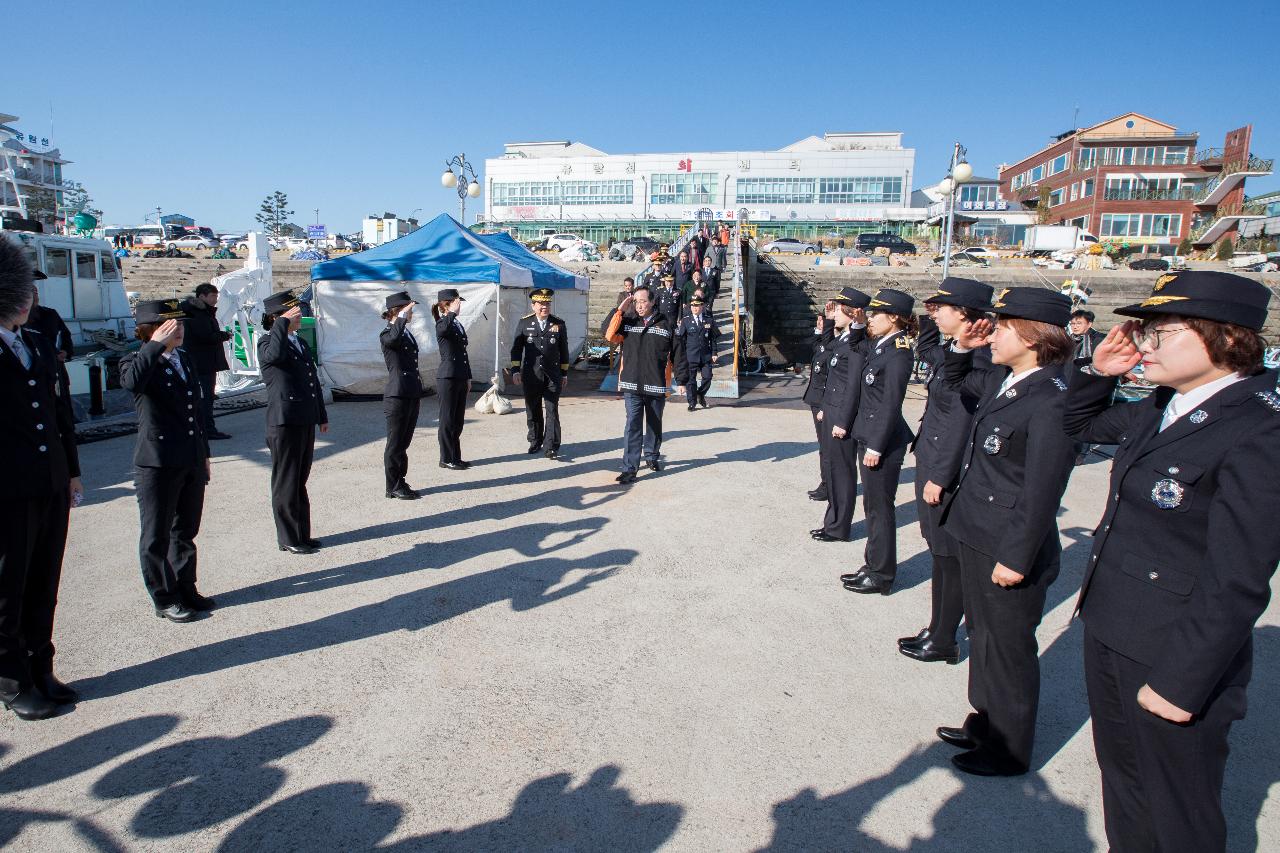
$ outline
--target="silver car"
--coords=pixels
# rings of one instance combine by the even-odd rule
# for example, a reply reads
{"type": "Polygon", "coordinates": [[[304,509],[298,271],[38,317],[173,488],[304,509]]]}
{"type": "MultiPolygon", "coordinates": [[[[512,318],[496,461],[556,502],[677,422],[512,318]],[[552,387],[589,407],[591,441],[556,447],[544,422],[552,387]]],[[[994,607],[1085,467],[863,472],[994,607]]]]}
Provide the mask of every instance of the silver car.
{"type": "Polygon", "coordinates": [[[815,243],[800,240],[796,238],[783,237],[766,244],[761,248],[762,252],[770,254],[786,253],[807,254],[822,254],[822,248],[815,243]]]}

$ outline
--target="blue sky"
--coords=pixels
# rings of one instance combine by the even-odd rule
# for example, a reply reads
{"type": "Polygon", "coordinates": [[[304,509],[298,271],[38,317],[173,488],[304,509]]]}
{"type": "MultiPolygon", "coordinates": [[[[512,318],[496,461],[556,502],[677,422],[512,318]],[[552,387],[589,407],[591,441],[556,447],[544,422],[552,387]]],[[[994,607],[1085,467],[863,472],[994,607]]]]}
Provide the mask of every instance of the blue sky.
{"type": "MultiPolygon", "coordinates": [[[[900,130],[916,154],[917,185],[943,176],[953,140],[964,142],[979,175],[1032,152],[1070,124],[1077,105],[1082,126],[1134,110],[1201,133],[1201,146],[1220,146],[1226,130],[1252,122],[1257,155],[1280,157],[1280,69],[1270,42],[1280,30],[1280,1],[1245,0],[1208,16],[1203,2],[1109,3],[1101,7],[1022,3],[848,2],[553,3],[307,2],[120,3],[70,1],[30,15],[44,24],[7,43],[0,111],[19,115],[21,129],[46,136],[53,110],[55,141],[71,161],[66,176],[84,182],[110,223],[134,224],[158,206],[223,231],[250,228],[261,199],[277,188],[288,193],[299,224],[319,221],[342,231],[354,230],[366,213],[457,212],[457,198],[438,184],[445,159],[461,151],[480,164],[512,140],[572,139],[612,152],[674,152],[774,148],[826,130],[900,130]]],[[[1249,194],[1280,188],[1280,177],[1249,181],[1249,194]]]]}

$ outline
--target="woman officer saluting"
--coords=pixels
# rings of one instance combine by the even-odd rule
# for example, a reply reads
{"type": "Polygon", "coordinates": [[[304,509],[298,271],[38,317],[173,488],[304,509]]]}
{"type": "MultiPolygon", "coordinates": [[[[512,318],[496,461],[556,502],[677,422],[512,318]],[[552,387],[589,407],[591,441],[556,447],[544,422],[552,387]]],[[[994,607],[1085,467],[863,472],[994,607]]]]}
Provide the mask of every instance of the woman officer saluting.
{"type": "Polygon", "coordinates": [[[990,338],[992,370],[975,369],[972,349],[987,342],[988,320],[959,331],[943,365],[944,379],[953,390],[979,399],[957,487],[943,508],[943,530],[957,540],[964,606],[970,640],[969,700],[974,709],[960,728],[942,727],[936,732],[943,741],[968,750],[951,758],[958,770],[979,775],[1010,776],[1025,773],[1030,767],[1039,695],[1039,664],[1035,631],[1042,618],[1047,589],[1058,574],[1061,549],[1055,518],[1073,466],[1073,445],[1062,428],[1066,386],[1058,368],[1073,352],[1066,329],[1071,301],[1062,294],[1043,289],[1022,287],[1003,290],[992,307],[999,323],[990,338]]]}
{"type": "Polygon", "coordinates": [[[389,323],[379,336],[381,349],[388,372],[388,379],[383,392],[387,434],[384,458],[386,497],[407,500],[417,499],[419,495],[409,487],[405,479],[408,467],[408,450],[418,421],[423,387],[418,363],[419,347],[407,324],[412,319],[415,303],[405,290],[386,297],[382,318],[389,323]]]}
{"type": "Polygon", "coordinates": [[[914,362],[912,336],[919,330],[912,312],[915,299],[903,291],[882,288],[870,302],[867,311],[867,340],[859,344],[865,358],[862,397],[853,431],[857,444],[857,460],[864,487],[863,504],[867,527],[863,568],[841,578],[845,589],[858,593],[890,594],[897,567],[895,498],[906,449],[914,437],[901,411],[914,362]]]}
{"type": "Polygon", "coordinates": [[[1102,784],[1106,833],[1113,850],[1223,851],[1226,834],[1221,798],[1231,722],[1244,718],[1251,667],[1253,626],[1268,604],[1271,578],[1280,560],[1280,527],[1274,519],[1280,500],[1280,398],[1275,371],[1263,371],[1261,337],[1271,292],[1263,285],[1241,276],[1208,270],[1160,276],[1149,299],[1115,312],[1140,319],[1118,326],[1095,348],[1091,367],[1072,380],[1066,404],[1066,429],[1075,440],[1117,445],[1105,513],[1097,530],[1078,605],[1084,622],[1085,675],[1102,784]],[[1160,386],[1146,401],[1109,405],[1116,379],[1142,361],[1145,378],[1160,386]]]}
{"type": "Polygon", "coordinates": [[[436,376],[439,399],[439,417],[438,438],[440,449],[440,467],[456,470],[468,469],[471,464],[461,459],[460,436],[463,429],[467,397],[472,376],[467,349],[467,334],[458,317],[463,299],[455,288],[444,288],[439,293],[432,309],[440,357],[440,361],[436,376]]]}

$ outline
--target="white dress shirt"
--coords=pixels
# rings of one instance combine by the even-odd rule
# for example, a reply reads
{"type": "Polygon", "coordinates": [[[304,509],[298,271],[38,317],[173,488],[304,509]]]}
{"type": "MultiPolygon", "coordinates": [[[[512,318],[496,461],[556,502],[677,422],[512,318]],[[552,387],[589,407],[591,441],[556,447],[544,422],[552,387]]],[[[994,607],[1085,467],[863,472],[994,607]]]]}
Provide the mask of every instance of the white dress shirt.
{"type": "Polygon", "coordinates": [[[1159,431],[1163,431],[1183,416],[1194,411],[1209,399],[1221,391],[1245,378],[1235,372],[1215,380],[1204,384],[1188,392],[1176,394],[1171,398],[1164,411],[1159,431]]]}
{"type": "Polygon", "coordinates": [[[1037,366],[1016,374],[1010,374],[1003,382],[999,389],[997,396],[1001,396],[1007,391],[1019,382],[1043,368],[1041,366],[1037,366]]]}

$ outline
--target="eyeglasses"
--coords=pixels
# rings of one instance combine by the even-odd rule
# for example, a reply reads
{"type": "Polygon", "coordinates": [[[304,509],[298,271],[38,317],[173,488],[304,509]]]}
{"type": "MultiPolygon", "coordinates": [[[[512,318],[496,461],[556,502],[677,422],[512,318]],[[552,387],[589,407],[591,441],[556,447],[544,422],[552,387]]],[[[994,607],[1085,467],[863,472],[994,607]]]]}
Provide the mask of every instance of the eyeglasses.
{"type": "Polygon", "coordinates": [[[1162,345],[1165,338],[1178,332],[1188,330],[1186,326],[1169,329],[1158,329],[1143,327],[1132,334],[1135,346],[1139,348],[1150,342],[1153,350],[1159,349],[1162,345]]]}

